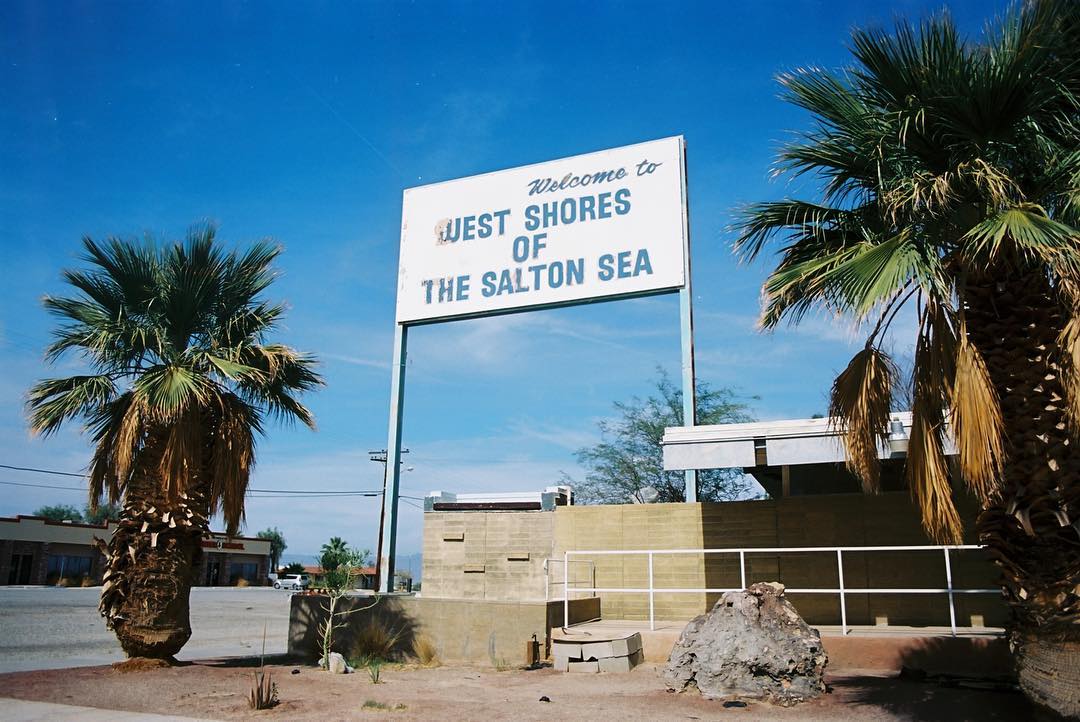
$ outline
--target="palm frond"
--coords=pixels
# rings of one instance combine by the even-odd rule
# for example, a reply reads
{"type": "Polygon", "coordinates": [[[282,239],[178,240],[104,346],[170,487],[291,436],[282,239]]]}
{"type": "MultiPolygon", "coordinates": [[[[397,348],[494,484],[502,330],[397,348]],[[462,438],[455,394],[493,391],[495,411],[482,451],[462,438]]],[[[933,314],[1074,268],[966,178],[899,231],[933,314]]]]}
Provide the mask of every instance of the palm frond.
{"type": "Polygon", "coordinates": [[[944,454],[945,410],[948,406],[955,378],[956,340],[948,309],[931,300],[922,316],[915,353],[913,377],[912,429],[909,442],[907,470],[911,492],[921,515],[924,528],[931,537],[941,543],[961,543],[962,525],[952,497],[952,487],[944,454]]]}
{"type": "Polygon", "coordinates": [[[142,425],[134,393],[129,390],[93,413],[90,423],[91,437],[96,444],[89,471],[89,503],[95,507],[106,494],[110,503],[115,504],[119,502],[126,488],[134,458],[141,444],[142,425]]]}
{"type": "Polygon", "coordinates": [[[134,384],[134,388],[150,413],[156,418],[166,422],[178,418],[185,409],[192,405],[204,404],[209,400],[213,385],[212,381],[192,369],[182,366],[169,364],[151,367],[139,376],[134,384]]]}
{"type": "Polygon", "coordinates": [[[221,508],[228,532],[234,534],[244,519],[244,501],[251,470],[254,464],[255,452],[255,442],[254,431],[261,428],[261,421],[257,410],[234,394],[227,393],[217,396],[214,412],[218,417],[213,440],[209,470],[211,484],[210,501],[212,514],[221,508]]]}
{"type": "Polygon", "coordinates": [[[991,381],[984,359],[968,337],[966,328],[962,323],[957,333],[955,380],[951,395],[951,429],[956,442],[960,472],[974,494],[984,505],[996,496],[1002,475],[1005,456],[1003,439],[1004,423],[998,395],[991,381]]]}
{"type": "Polygon", "coordinates": [[[889,434],[892,392],[899,374],[897,366],[887,354],[876,348],[867,346],[855,355],[843,372],[837,376],[832,388],[829,413],[835,424],[843,433],[848,468],[862,481],[864,491],[874,493],[880,492],[880,474],[879,447],[889,434]]]}
{"type": "Polygon", "coordinates": [[[1080,315],[1073,315],[1064,326],[1058,338],[1059,362],[1061,369],[1062,384],[1065,392],[1065,401],[1069,414],[1071,429],[1074,438],[1080,440],[1080,315]]]}
{"type": "Polygon", "coordinates": [[[1057,261],[1063,257],[1076,259],[1080,256],[1077,246],[1080,231],[1048,217],[1042,207],[1026,203],[1019,206],[1008,208],[989,217],[973,227],[961,239],[965,244],[965,254],[971,258],[992,261],[998,258],[1006,248],[1014,247],[1031,258],[1046,262],[1057,261]]]}
{"type": "Polygon", "coordinates": [[[85,415],[100,407],[108,404],[116,394],[116,389],[112,379],[108,374],[71,376],[67,378],[42,380],[32,387],[28,395],[28,405],[32,432],[47,436],[57,431],[62,424],[69,419],[85,415]]]}

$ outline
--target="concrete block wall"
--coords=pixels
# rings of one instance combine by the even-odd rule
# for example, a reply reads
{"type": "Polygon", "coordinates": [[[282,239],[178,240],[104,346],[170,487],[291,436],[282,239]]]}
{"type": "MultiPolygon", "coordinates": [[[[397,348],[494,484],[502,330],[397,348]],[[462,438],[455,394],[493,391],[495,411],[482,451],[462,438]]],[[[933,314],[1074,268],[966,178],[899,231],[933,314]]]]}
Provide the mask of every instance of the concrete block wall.
{"type": "Polygon", "coordinates": [[[545,601],[545,578],[544,563],[552,554],[555,513],[539,511],[477,511],[445,512],[425,512],[423,544],[423,594],[424,598],[478,599],[512,601],[545,601]]]}
{"type": "MultiPolygon", "coordinates": [[[[918,514],[905,491],[877,495],[849,494],[792,497],[773,500],[723,503],[590,506],[560,507],[555,514],[555,556],[561,558],[564,550],[700,549],[715,548],[925,545],[933,543],[922,530],[918,514]]],[[[845,553],[845,588],[945,587],[943,552],[845,553]]],[[[943,626],[949,623],[947,596],[943,595],[847,595],[848,623],[861,625],[887,619],[890,624],[943,626]]],[[[747,582],[779,581],[790,587],[838,587],[835,552],[794,554],[747,554],[747,582]]],[[[654,559],[654,587],[732,588],[740,586],[738,555],[656,555],[654,559]]],[[[647,562],[645,555],[594,556],[597,587],[648,587],[647,562]]],[[[951,552],[954,588],[994,588],[997,572],[982,552],[951,552]]],[[[657,619],[687,620],[710,609],[719,594],[655,594],[657,619]]],[[[997,595],[956,595],[957,624],[967,626],[976,614],[989,626],[1002,626],[1007,612],[997,595]]],[[[811,624],[840,624],[839,597],[819,594],[791,594],[791,600],[811,624]]],[[[610,619],[648,619],[647,594],[601,593],[603,617],[610,619]]],[[[974,543],[975,503],[967,497],[958,500],[970,543],[974,543]]],[[[583,568],[571,568],[580,580],[583,568]]]]}
{"type": "MultiPolygon", "coordinates": [[[[337,608],[344,614],[341,628],[335,632],[333,649],[352,659],[362,655],[363,650],[357,646],[357,639],[367,625],[376,625],[394,633],[397,639],[392,657],[403,660],[412,657],[415,639],[426,637],[435,647],[441,662],[463,662],[502,667],[522,665],[525,660],[525,644],[535,636],[543,656],[550,655],[550,630],[563,624],[563,606],[561,602],[514,602],[486,600],[440,599],[407,595],[392,595],[377,597],[344,597],[337,608]]],[[[288,653],[314,661],[320,657],[320,628],[326,617],[325,598],[317,595],[293,595],[291,601],[288,646],[288,653]]],[[[575,600],[570,607],[570,624],[594,618],[598,610],[598,599],[575,600]]]]}
{"type": "MultiPolygon", "coordinates": [[[[627,550],[702,548],[702,516],[699,504],[656,504],[650,505],[561,506],[555,513],[555,556],[561,560],[565,550],[612,549],[627,550]]],[[[605,555],[590,558],[595,565],[596,585],[603,588],[647,587],[648,583],[648,564],[646,555],[605,555]]],[[[654,563],[654,586],[659,587],[704,587],[705,562],[700,555],[674,555],[667,557],[657,557],[654,563]]],[[[657,619],[687,619],[702,612],[706,603],[705,594],[657,593],[654,600],[657,619]]],[[[640,594],[600,593],[603,617],[615,619],[646,619],[648,615],[648,597],[640,594]]],[[[570,567],[579,581],[584,577],[585,565],[570,567]]]]}

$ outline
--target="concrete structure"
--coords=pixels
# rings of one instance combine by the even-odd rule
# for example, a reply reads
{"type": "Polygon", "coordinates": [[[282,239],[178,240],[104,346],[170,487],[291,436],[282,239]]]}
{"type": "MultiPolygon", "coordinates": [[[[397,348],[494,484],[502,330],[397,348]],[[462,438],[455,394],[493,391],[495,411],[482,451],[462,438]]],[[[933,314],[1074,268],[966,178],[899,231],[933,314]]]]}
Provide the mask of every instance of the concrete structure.
{"type": "MultiPolygon", "coordinates": [[[[20,515],[13,518],[0,518],[0,584],[19,585],[66,584],[100,584],[105,565],[104,557],[95,540],[107,541],[117,526],[114,520],[101,525],[53,521],[38,517],[20,515]]],[[[260,586],[268,583],[270,541],[244,537],[229,537],[221,533],[211,532],[201,540],[203,555],[196,568],[194,585],[199,586],[235,585],[242,577],[248,584],[260,586]]]]}
{"type": "MultiPolygon", "coordinates": [[[[797,496],[776,499],[719,503],[579,506],[560,508],[555,515],[554,556],[560,559],[565,550],[622,550],[931,545],[907,492],[885,492],[877,496],[858,493],[797,496]]],[[[943,587],[945,573],[941,553],[923,552],[850,552],[844,554],[844,582],[849,588],[896,588],[943,587]]],[[[915,594],[847,595],[847,621],[853,625],[944,625],[950,621],[945,595],[915,594]]],[[[655,588],[738,588],[741,582],[737,555],[680,554],[654,557],[655,588]]],[[[826,552],[747,555],[747,583],[776,580],[792,588],[817,588],[837,585],[836,555],[826,552]]],[[[570,587],[643,588],[648,586],[647,560],[644,555],[600,555],[573,558],[591,561],[592,568],[571,564],[570,587]],[[595,583],[586,583],[585,574],[595,574],[595,583]]],[[[997,573],[981,550],[953,552],[952,572],[955,588],[995,588],[997,573]]],[[[1007,612],[997,595],[958,595],[955,599],[959,626],[1002,626],[1007,612]]],[[[655,603],[656,619],[687,620],[710,609],[720,594],[656,592],[655,603]]],[[[790,593],[791,600],[810,624],[840,624],[839,598],[832,595],[790,593]]],[[[645,593],[601,593],[603,619],[648,620],[648,599],[645,593]]],[[[965,496],[958,499],[968,543],[974,543],[975,500],[965,496]]]]}
{"type": "Polygon", "coordinates": [[[423,548],[423,596],[432,598],[473,599],[522,602],[547,600],[547,562],[552,555],[556,510],[572,507],[572,493],[568,487],[550,487],[541,493],[485,495],[455,495],[434,491],[425,501],[423,548]]]}
{"type": "MultiPolygon", "coordinates": [[[[479,495],[434,492],[425,499],[422,596],[401,595],[379,596],[374,604],[370,597],[347,597],[339,608],[356,612],[347,614],[345,627],[336,634],[335,650],[350,655],[352,641],[366,624],[378,624],[399,634],[400,653],[410,655],[412,642],[422,634],[434,644],[441,661],[482,663],[497,666],[518,666],[524,663],[526,644],[536,639],[545,658],[550,652],[550,630],[563,624],[564,607],[562,601],[547,601],[547,570],[553,547],[556,510],[571,508],[573,492],[567,487],[550,487],[541,492],[479,495]]],[[[317,631],[325,613],[321,596],[293,596],[289,652],[318,656],[317,631]]],[[[569,612],[573,624],[600,617],[599,598],[573,599],[569,612]]]]}
{"type": "Polygon", "coordinates": [[[641,636],[639,632],[609,634],[586,632],[576,629],[570,632],[564,631],[552,637],[552,650],[553,666],[556,671],[593,672],[628,672],[636,666],[644,661],[644,655],[641,636]]]}
{"type": "MultiPolygon", "coordinates": [[[[433,494],[424,517],[423,597],[521,602],[563,598],[563,552],[585,550],[634,550],[932,545],[906,490],[866,496],[838,462],[824,462],[826,493],[814,493],[812,469],[804,465],[808,478],[793,485],[796,491],[773,499],[723,503],[594,505],[554,504],[553,512],[504,510],[492,499],[456,497],[476,510],[460,511],[441,493],[433,494]]],[[[847,588],[941,588],[946,582],[941,552],[907,551],[903,552],[849,552],[844,555],[844,581],[847,588]]],[[[947,597],[936,594],[848,594],[846,600],[849,625],[944,625],[950,622],[947,597]]],[[[738,555],[657,554],[654,561],[654,588],[705,589],[741,587],[738,555]]],[[[828,552],[747,554],[747,582],[778,581],[790,588],[818,588],[838,585],[836,555],[828,552]]],[[[579,588],[627,589],[648,587],[648,562],[644,555],[571,556],[568,587],[579,588]]],[[[956,595],[954,602],[958,626],[997,627],[1005,623],[1006,609],[995,595],[956,595]]],[[[996,571],[981,550],[952,552],[951,568],[955,588],[995,588],[996,571]]],[[[655,619],[687,620],[706,611],[720,598],[718,593],[655,593],[655,619]]],[[[648,620],[647,593],[600,592],[603,619],[648,620]]],[[[812,624],[841,624],[838,596],[790,593],[791,601],[812,624]]],[[[960,495],[958,505],[967,530],[966,543],[974,543],[975,500],[960,495]]],[[[898,470],[894,482],[903,485],[898,470]]],[[[765,464],[750,469],[770,470],[765,464]]]]}
{"type": "MultiPolygon", "coordinates": [[[[374,624],[398,635],[395,653],[404,657],[412,654],[413,644],[418,638],[425,637],[433,643],[441,662],[464,662],[503,667],[520,666],[524,663],[527,643],[534,639],[539,642],[542,656],[549,656],[551,629],[560,627],[563,617],[563,602],[512,602],[508,601],[422,598],[410,595],[380,595],[374,599],[368,596],[346,597],[339,602],[338,609],[344,615],[344,624],[335,634],[334,649],[349,658],[360,655],[361,651],[354,646],[358,634],[368,625],[374,624]]],[[[287,652],[314,660],[320,658],[319,629],[325,618],[325,598],[317,595],[292,595],[287,652]]],[[[599,599],[573,600],[570,609],[571,624],[597,618],[599,611],[599,599]]]]}

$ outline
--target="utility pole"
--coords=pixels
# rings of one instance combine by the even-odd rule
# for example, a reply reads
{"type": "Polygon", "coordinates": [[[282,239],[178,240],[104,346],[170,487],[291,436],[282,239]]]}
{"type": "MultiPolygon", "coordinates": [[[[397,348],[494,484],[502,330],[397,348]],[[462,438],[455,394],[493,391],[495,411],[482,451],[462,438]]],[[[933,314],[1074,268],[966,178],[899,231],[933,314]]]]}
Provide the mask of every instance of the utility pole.
{"type": "MultiPolygon", "coordinates": [[[[377,592],[380,589],[381,561],[383,549],[383,530],[385,518],[385,499],[387,483],[387,468],[388,452],[385,448],[381,450],[373,450],[368,452],[372,462],[381,462],[384,466],[382,497],[383,502],[380,514],[379,531],[376,555],[374,562],[375,564],[375,582],[374,587],[377,592]]],[[[408,448],[400,450],[400,454],[406,454],[410,452],[408,448]]],[[[392,579],[391,584],[386,588],[392,591],[392,579]]]]}

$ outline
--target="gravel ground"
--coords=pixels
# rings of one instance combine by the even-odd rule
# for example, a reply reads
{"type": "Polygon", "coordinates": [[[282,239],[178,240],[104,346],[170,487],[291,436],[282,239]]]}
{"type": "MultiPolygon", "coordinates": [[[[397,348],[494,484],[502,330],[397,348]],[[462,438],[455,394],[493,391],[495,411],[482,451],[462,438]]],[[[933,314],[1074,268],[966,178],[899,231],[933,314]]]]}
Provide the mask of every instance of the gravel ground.
{"type": "Polygon", "coordinates": [[[182,715],[201,719],[282,721],[367,720],[513,720],[519,722],[571,719],[620,722],[664,720],[764,720],[834,722],[841,720],[877,721],[892,720],[1033,720],[1032,710],[1020,694],[942,687],[938,685],[877,677],[836,675],[828,678],[832,693],[789,709],[750,701],[746,707],[725,707],[723,701],[702,699],[698,693],[669,694],[656,665],[646,663],[627,674],[562,674],[549,669],[533,671],[499,671],[455,665],[432,669],[388,665],[382,671],[380,684],[373,684],[365,669],[349,675],[332,675],[311,667],[274,664],[267,667],[278,687],[280,704],[272,710],[253,712],[246,701],[254,670],[235,660],[227,663],[200,663],[170,668],[127,672],[105,667],[42,671],[0,675],[0,695],[11,698],[55,702],[134,712],[182,715]]]}
{"type": "MultiPolygon", "coordinates": [[[[0,672],[6,672],[104,664],[122,660],[124,656],[113,634],[107,629],[97,610],[99,588],[19,587],[0,587],[0,672]]],[[[193,635],[178,657],[183,660],[214,657],[259,654],[265,623],[267,655],[286,652],[290,593],[269,588],[195,588],[191,596],[191,620],[193,635]]]]}

